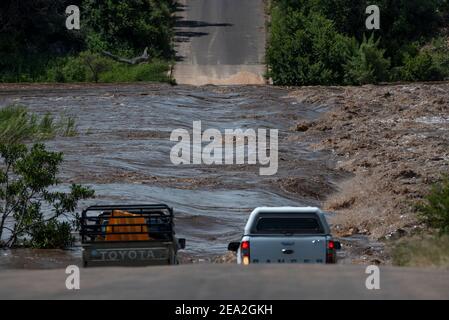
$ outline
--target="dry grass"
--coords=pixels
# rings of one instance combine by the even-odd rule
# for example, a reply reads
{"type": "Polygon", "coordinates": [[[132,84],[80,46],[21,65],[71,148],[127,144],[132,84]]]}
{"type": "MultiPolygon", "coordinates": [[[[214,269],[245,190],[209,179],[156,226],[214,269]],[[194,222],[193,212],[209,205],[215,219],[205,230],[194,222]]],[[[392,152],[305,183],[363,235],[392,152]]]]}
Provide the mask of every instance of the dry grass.
{"type": "Polygon", "coordinates": [[[404,238],[394,245],[391,250],[392,252],[393,264],[400,266],[413,267],[433,267],[449,269],[449,246],[447,245],[449,241],[449,236],[438,237],[436,236],[426,235],[428,236],[418,236],[411,238],[404,238]]]}

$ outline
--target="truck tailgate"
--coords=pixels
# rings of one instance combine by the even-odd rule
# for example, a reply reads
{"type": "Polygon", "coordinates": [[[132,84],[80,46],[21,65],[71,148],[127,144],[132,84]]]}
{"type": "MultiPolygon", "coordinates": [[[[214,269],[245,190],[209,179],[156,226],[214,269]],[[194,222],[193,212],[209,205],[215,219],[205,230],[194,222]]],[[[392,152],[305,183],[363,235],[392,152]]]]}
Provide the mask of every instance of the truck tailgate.
{"type": "Polygon", "coordinates": [[[259,236],[251,237],[250,244],[250,259],[251,263],[326,263],[326,236],[313,236],[294,236],[290,237],[270,236],[259,236]]]}
{"type": "Polygon", "coordinates": [[[160,265],[175,264],[174,257],[174,243],[170,242],[131,242],[112,243],[104,242],[84,246],[83,255],[85,266],[139,266],[160,265]]]}

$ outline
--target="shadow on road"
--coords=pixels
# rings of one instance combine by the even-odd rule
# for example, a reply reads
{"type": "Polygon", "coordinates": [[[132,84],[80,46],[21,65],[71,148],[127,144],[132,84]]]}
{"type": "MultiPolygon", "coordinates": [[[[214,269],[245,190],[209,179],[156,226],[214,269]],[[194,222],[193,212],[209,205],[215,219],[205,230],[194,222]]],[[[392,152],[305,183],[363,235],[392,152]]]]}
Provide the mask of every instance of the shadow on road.
{"type": "MultiPolygon", "coordinates": [[[[185,16],[183,14],[175,16],[175,43],[185,43],[190,42],[192,38],[208,36],[211,33],[192,30],[190,29],[197,28],[223,27],[231,27],[234,25],[230,23],[210,22],[194,20],[185,20],[185,16]]],[[[175,12],[186,12],[189,6],[178,3],[177,2],[175,12]]],[[[184,61],[185,57],[178,55],[175,58],[177,62],[184,61]]]]}
{"type": "Polygon", "coordinates": [[[227,23],[210,23],[202,21],[182,20],[180,20],[176,22],[176,27],[189,28],[209,27],[229,27],[233,26],[233,24],[227,23]]]}

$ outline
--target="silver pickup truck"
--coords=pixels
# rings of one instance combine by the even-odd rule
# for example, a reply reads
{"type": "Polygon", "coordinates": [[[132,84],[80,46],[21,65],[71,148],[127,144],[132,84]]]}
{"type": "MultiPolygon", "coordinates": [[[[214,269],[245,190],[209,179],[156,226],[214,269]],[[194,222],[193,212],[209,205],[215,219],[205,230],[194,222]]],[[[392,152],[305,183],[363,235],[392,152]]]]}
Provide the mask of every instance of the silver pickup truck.
{"type": "Polygon", "coordinates": [[[229,243],[228,250],[237,252],[237,262],[244,265],[262,263],[308,263],[313,264],[336,263],[337,258],[336,251],[341,249],[341,244],[333,239],[325,215],[320,209],[311,207],[282,207],[274,208],[265,207],[257,208],[251,213],[246,225],[243,236],[240,242],[229,243]]]}
{"type": "Polygon", "coordinates": [[[161,265],[170,265],[178,263],[177,254],[178,250],[185,248],[185,239],[176,239],[174,228],[174,216],[172,208],[164,204],[153,204],[151,205],[122,205],[92,206],[84,210],[80,218],[80,232],[83,251],[83,259],[84,267],[99,266],[138,266],[161,265]]]}

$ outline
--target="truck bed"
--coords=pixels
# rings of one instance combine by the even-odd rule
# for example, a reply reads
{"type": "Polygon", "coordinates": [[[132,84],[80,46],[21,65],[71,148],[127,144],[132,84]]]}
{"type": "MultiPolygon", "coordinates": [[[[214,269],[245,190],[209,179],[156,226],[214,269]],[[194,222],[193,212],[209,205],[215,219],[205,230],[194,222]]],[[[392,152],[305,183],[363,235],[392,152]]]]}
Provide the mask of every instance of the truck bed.
{"type": "Polygon", "coordinates": [[[175,236],[173,217],[173,210],[165,205],[113,205],[111,206],[92,206],[83,211],[80,221],[81,227],[80,235],[83,248],[83,258],[84,266],[139,266],[177,264],[176,254],[178,249],[178,241],[175,236]]]}

